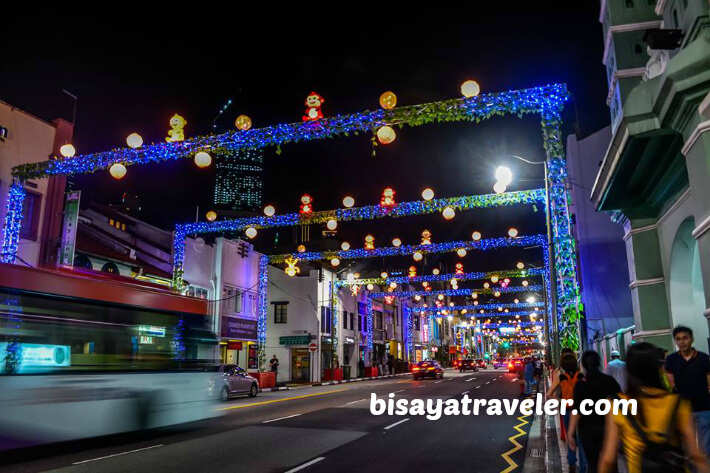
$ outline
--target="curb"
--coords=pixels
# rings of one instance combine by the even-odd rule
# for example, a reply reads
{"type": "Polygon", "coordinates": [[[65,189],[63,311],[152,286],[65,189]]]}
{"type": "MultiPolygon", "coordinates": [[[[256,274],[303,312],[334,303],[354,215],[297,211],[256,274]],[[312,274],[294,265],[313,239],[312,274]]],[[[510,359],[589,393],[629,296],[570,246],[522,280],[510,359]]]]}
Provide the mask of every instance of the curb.
{"type": "Polygon", "coordinates": [[[401,373],[390,375],[386,375],[375,377],[356,378],[354,379],[338,381],[333,381],[321,382],[305,384],[301,386],[285,386],[261,389],[259,390],[260,392],[279,391],[284,391],[288,390],[301,389],[309,387],[322,386],[326,386],[349,383],[367,381],[390,378],[399,377],[412,374],[408,372],[406,373],[401,373]]]}

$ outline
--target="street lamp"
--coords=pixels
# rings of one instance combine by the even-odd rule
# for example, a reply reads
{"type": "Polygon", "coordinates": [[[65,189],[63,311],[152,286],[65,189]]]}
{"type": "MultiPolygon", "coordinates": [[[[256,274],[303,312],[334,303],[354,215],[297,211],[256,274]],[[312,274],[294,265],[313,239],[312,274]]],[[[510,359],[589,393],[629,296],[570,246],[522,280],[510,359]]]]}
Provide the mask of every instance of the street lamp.
{"type": "MultiPolygon", "coordinates": [[[[557,361],[557,356],[559,349],[559,337],[557,320],[556,279],[554,272],[554,248],[552,242],[551,207],[550,192],[550,184],[548,170],[546,161],[531,161],[516,155],[510,155],[508,156],[528,164],[538,165],[542,165],[544,174],[545,190],[546,220],[548,255],[548,270],[551,289],[549,295],[553,321],[552,326],[554,342],[552,351],[553,361],[557,361]]],[[[548,313],[545,310],[545,332],[546,336],[549,334],[550,322],[548,313]]],[[[496,178],[500,183],[501,177],[505,177],[505,171],[501,170],[502,166],[496,170],[496,178]],[[501,175],[499,178],[499,169],[501,175]]]]}

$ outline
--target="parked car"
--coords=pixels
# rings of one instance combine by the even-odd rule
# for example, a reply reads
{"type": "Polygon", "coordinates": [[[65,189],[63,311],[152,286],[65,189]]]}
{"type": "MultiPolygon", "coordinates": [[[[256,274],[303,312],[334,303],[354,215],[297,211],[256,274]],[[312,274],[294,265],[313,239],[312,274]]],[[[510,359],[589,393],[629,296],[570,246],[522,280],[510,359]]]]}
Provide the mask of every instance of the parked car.
{"type": "Polygon", "coordinates": [[[459,372],[465,372],[469,370],[476,372],[478,371],[478,369],[476,365],[475,360],[471,359],[463,359],[465,360],[460,360],[459,365],[459,372]]]}
{"type": "Polygon", "coordinates": [[[224,364],[206,368],[206,371],[214,372],[215,376],[210,379],[208,384],[210,396],[225,402],[236,395],[247,395],[250,397],[256,397],[259,390],[258,380],[250,375],[242,368],[238,366],[230,364],[224,364]]]}
{"type": "Polygon", "coordinates": [[[443,378],[444,370],[441,366],[438,361],[423,361],[416,364],[413,368],[413,379],[416,380],[427,377],[436,378],[443,378]]]}
{"type": "Polygon", "coordinates": [[[502,368],[507,368],[508,366],[508,360],[504,358],[498,358],[493,362],[493,366],[495,369],[502,368]]]}
{"type": "Polygon", "coordinates": [[[509,373],[517,373],[523,363],[523,360],[519,358],[515,359],[511,359],[508,364],[508,369],[509,373]]]}
{"type": "Polygon", "coordinates": [[[483,359],[476,359],[475,362],[477,368],[480,369],[487,369],[487,362],[483,359]]]}

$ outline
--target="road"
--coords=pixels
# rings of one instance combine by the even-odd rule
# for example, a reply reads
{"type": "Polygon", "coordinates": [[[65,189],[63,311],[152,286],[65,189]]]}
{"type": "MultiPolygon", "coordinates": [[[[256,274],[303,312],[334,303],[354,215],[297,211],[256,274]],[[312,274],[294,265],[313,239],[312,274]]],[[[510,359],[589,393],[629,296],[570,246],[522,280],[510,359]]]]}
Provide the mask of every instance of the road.
{"type": "Polygon", "coordinates": [[[430,400],[468,397],[486,399],[518,398],[519,387],[513,375],[501,370],[489,370],[463,374],[448,369],[443,380],[414,380],[407,376],[361,382],[264,393],[255,398],[240,398],[221,404],[224,416],[193,424],[186,428],[113,437],[33,449],[1,458],[3,472],[59,471],[64,472],[204,472],[315,472],[384,470],[388,472],[423,471],[474,471],[483,472],[522,471],[527,435],[518,435],[517,425],[527,433],[532,418],[520,419],[515,416],[488,416],[483,412],[477,416],[443,416],[434,422],[422,416],[371,415],[369,408],[371,392],[386,400],[391,392],[398,398],[430,400]],[[523,448],[517,448],[509,438],[515,435],[523,448]],[[509,462],[502,455],[512,450],[509,462]]]}

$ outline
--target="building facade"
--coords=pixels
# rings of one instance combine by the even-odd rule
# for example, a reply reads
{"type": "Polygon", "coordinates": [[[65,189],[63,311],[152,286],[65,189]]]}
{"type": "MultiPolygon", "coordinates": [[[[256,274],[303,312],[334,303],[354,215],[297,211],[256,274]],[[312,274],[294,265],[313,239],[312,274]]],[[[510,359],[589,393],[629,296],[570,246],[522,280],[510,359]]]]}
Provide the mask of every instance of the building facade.
{"type": "Polygon", "coordinates": [[[673,349],[671,331],[673,326],[681,324],[691,327],[695,333],[696,347],[708,351],[708,318],[710,314],[710,156],[710,45],[710,23],[707,0],[625,0],[619,2],[603,1],[601,14],[605,35],[605,62],[613,49],[617,57],[611,77],[622,78],[624,69],[641,69],[637,62],[622,61],[620,50],[628,50],[623,34],[637,33],[646,43],[643,73],[632,77],[621,87],[610,84],[610,96],[620,95],[616,109],[611,107],[613,137],[599,170],[591,196],[597,210],[611,213],[624,230],[635,326],[634,339],[651,342],[668,349],[673,349]]]}
{"type": "MultiPolygon", "coordinates": [[[[72,141],[73,125],[61,119],[56,119],[50,123],[32,115],[0,100],[0,219],[5,220],[7,197],[12,181],[11,169],[21,164],[48,160],[49,157],[58,155],[61,146],[72,141]]],[[[24,183],[26,194],[23,210],[23,224],[21,229],[17,263],[33,266],[56,266],[59,247],[66,177],[54,177],[46,179],[37,179],[29,180],[24,183]]]]}

